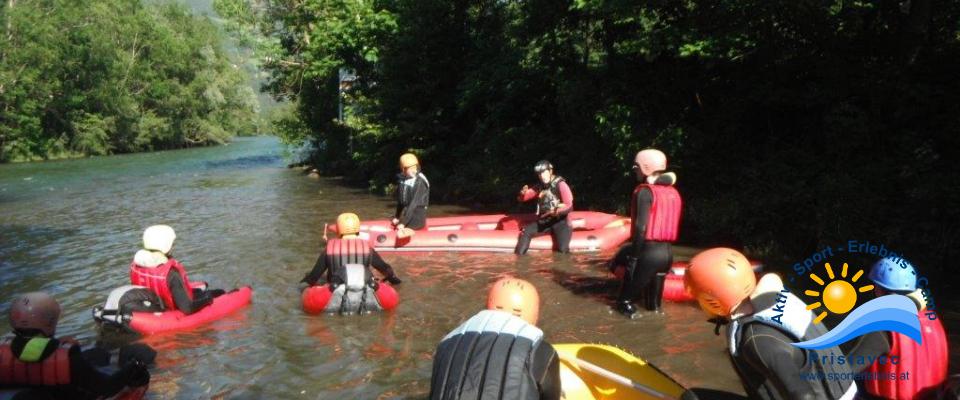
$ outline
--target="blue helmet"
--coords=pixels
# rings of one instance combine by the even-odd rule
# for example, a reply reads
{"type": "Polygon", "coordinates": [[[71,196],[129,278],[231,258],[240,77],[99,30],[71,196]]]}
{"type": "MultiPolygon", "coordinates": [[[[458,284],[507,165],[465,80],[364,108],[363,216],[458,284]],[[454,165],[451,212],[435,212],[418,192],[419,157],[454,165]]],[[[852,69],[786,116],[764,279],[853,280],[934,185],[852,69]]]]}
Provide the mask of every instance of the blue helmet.
{"type": "Polygon", "coordinates": [[[917,286],[917,274],[913,265],[905,259],[897,257],[884,257],[875,263],[870,270],[869,277],[874,283],[890,291],[905,293],[916,291],[917,286]]]}

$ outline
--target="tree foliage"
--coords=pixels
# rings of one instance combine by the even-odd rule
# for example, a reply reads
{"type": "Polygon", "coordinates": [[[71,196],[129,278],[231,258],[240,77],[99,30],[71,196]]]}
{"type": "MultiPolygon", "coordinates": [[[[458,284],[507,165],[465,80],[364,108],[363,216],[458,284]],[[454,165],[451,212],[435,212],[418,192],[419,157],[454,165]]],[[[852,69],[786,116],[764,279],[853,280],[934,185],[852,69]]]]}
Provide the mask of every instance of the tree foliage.
{"type": "Polygon", "coordinates": [[[474,0],[282,1],[229,0],[252,5],[262,34],[277,44],[270,54],[273,93],[298,99],[299,138],[316,142],[318,166],[377,185],[391,178],[398,154],[411,148],[419,153],[438,197],[458,201],[473,200],[506,205],[518,185],[534,179],[529,168],[537,159],[550,158],[574,188],[579,207],[624,211],[634,180],[629,171],[633,153],[653,145],[668,153],[686,199],[683,240],[690,243],[740,245],[794,258],[821,245],[862,238],[883,240],[935,270],[957,256],[958,228],[944,221],[958,221],[959,182],[952,163],[960,147],[960,86],[955,67],[960,61],[960,3],[924,0],[828,1],[695,1],[553,0],[501,1],[474,0]],[[350,118],[336,123],[338,67],[360,70],[362,84],[346,96],[350,118]]]}
{"type": "Polygon", "coordinates": [[[220,50],[221,34],[209,20],[193,16],[180,5],[147,5],[138,0],[6,0],[0,7],[0,25],[4,39],[0,41],[0,161],[58,157],[68,155],[96,155],[219,143],[229,140],[235,134],[255,131],[257,107],[256,94],[220,50]]]}

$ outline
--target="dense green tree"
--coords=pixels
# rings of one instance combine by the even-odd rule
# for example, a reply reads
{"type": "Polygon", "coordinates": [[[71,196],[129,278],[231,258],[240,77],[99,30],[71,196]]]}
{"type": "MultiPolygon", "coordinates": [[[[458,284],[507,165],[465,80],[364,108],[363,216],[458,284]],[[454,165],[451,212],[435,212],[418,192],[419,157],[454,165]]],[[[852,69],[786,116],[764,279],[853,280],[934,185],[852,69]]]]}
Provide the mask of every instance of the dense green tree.
{"type": "Polygon", "coordinates": [[[75,1],[53,0],[7,0],[0,8],[0,21],[6,40],[0,41],[0,161],[58,157],[68,155],[95,155],[181,147],[225,142],[234,135],[256,132],[257,95],[246,83],[243,76],[221,51],[221,33],[209,20],[191,15],[180,5],[149,5],[137,0],[75,1]]]}

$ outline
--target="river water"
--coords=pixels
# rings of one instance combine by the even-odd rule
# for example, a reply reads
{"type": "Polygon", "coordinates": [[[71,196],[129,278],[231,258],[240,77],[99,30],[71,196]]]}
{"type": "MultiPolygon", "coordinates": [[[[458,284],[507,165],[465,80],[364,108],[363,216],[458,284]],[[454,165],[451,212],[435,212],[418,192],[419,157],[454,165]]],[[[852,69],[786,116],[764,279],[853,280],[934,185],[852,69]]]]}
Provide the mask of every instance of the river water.
{"type": "MultiPolygon", "coordinates": [[[[174,226],[178,235],[175,252],[195,280],[207,280],[215,287],[254,286],[253,306],[194,332],[159,335],[140,339],[160,350],[148,398],[423,398],[429,391],[432,357],[436,344],[447,332],[484,307],[487,286],[501,276],[514,275],[534,282],[542,296],[541,326],[551,342],[591,342],[617,345],[649,360],[684,385],[742,393],[741,385],[725,354],[725,346],[701,312],[691,304],[665,303],[666,315],[648,315],[630,321],[609,312],[617,286],[601,265],[609,254],[564,256],[540,253],[521,258],[506,254],[460,254],[384,255],[405,282],[399,287],[401,305],[391,314],[345,317],[304,315],[300,309],[297,282],[312,265],[320,251],[323,224],[350,210],[367,219],[384,219],[393,211],[391,200],[341,185],[336,179],[306,177],[301,171],[285,168],[284,147],[274,138],[241,138],[226,146],[73,160],[0,166],[0,312],[0,331],[8,333],[7,304],[14,294],[41,289],[55,294],[65,310],[57,334],[75,336],[85,343],[117,338],[100,336],[91,317],[90,308],[103,302],[111,289],[128,283],[128,264],[139,247],[143,228],[160,222],[174,226]]],[[[463,214],[471,210],[448,206],[431,206],[431,216],[463,214]]]]}

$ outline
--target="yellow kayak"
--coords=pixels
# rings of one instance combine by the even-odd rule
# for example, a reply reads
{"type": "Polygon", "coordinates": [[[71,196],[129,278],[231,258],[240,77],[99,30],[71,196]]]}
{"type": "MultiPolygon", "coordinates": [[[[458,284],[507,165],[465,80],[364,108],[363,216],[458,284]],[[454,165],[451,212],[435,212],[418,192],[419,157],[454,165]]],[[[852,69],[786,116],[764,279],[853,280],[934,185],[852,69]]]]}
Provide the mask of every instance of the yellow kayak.
{"type": "Polygon", "coordinates": [[[553,344],[561,359],[560,370],[563,398],[569,400],[614,399],[680,399],[686,389],[652,365],[616,347],[596,344],[582,344],[553,344]]]}

